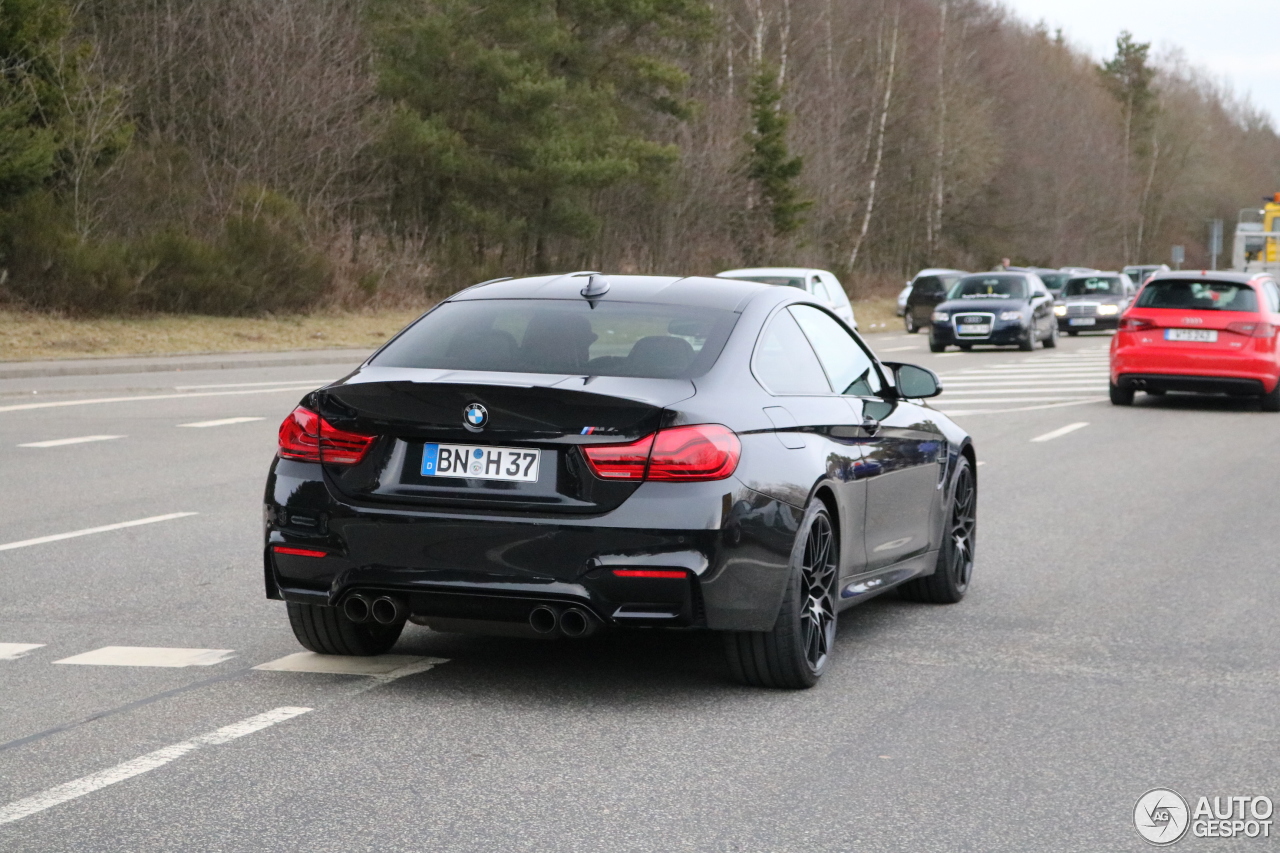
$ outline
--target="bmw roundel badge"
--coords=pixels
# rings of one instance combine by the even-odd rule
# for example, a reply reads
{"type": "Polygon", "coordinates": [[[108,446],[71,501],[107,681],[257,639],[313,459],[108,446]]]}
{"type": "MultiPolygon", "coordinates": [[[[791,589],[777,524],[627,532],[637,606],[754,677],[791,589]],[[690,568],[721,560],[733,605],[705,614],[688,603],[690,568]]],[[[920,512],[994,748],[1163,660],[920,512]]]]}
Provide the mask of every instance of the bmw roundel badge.
{"type": "Polygon", "coordinates": [[[478,431],[483,429],[486,425],[488,421],[488,412],[484,405],[473,403],[464,408],[463,413],[463,422],[465,427],[472,431],[478,431]]]}

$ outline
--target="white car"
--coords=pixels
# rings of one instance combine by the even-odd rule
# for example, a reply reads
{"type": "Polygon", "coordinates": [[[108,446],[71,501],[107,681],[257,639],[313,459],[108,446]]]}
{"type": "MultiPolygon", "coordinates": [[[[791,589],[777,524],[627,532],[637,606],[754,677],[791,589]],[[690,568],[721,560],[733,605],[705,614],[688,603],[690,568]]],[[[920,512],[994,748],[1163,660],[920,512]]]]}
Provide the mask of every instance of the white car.
{"type": "Polygon", "coordinates": [[[799,288],[812,295],[831,308],[833,312],[854,329],[858,327],[851,304],[843,287],[836,277],[828,271],[808,268],[771,267],[767,268],[751,268],[731,270],[718,273],[717,277],[751,281],[799,288]]]}

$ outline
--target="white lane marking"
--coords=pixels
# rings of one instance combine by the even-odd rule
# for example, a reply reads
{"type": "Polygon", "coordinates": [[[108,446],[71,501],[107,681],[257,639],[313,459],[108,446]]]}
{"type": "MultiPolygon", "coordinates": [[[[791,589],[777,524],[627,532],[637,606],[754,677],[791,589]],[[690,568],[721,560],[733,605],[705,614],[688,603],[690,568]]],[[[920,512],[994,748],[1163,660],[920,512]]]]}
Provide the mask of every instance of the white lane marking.
{"type": "Polygon", "coordinates": [[[922,348],[919,346],[904,346],[906,347],[883,348],[877,350],[877,352],[884,352],[888,353],[895,352],[900,352],[912,350],[918,350],[922,348]]]}
{"type": "Polygon", "coordinates": [[[86,529],[13,542],[0,544],[0,551],[10,550],[89,535],[196,515],[196,512],[179,512],[86,529]]]}
{"type": "Polygon", "coordinates": [[[1070,433],[1088,426],[1090,422],[1076,422],[1036,437],[1030,440],[1033,442],[1046,442],[1061,437],[1070,433]]]}
{"type": "Polygon", "coordinates": [[[15,660],[36,649],[45,646],[41,644],[4,643],[0,643],[0,660],[15,660]]]}
{"type": "Polygon", "coordinates": [[[321,379],[319,380],[284,380],[269,382],[232,383],[197,385],[174,386],[175,391],[224,388],[243,388],[290,385],[307,385],[316,387],[327,384],[333,379],[321,379]]]}
{"type": "Polygon", "coordinates": [[[221,745],[309,712],[312,708],[300,707],[280,707],[197,737],[171,745],[115,766],[48,789],[32,796],[12,802],[0,808],[0,825],[10,823],[158,768],[200,748],[221,745]]]}
{"type": "Polygon", "coordinates": [[[108,646],[56,661],[55,664],[109,666],[134,666],[179,668],[191,666],[209,666],[223,662],[234,655],[234,650],[218,649],[108,646]]]}
{"type": "Polygon", "coordinates": [[[26,443],[17,445],[20,447],[31,448],[48,448],[102,441],[118,439],[126,437],[122,435],[94,435],[79,437],[26,443]]]}
{"type": "Polygon", "coordinates": [[[1029,397],[1056,395],[1060,397],[1065,396],[1071,396],[1070,392],[1087,393],[1091,390],[1098,390],[1098,383],[1089,383],[1070,386],[1006,387],[989,387],[975,388],[971,387],[960,390],[953,390],[948,387],[944,388],[943,394],[949,396],[957,396],[990,394],[1005,395],[1015,395],[1029,397]]]}
{"type": "Polygon", "coordinates": [[[1060,395],[1024,395],[1012,397],[968,398],[947,400],[941,398],[932,402],[934,406],[944,411],[951,407],[960,406],[969,406],[977,404],[1011,404],[1023,401],[1039,403],[1046,403],[1058,401],[1093,399],[1082,395],[1060,395]]]}
{"type": "MultiPolygon", "coordinates": [[[[1107,401],[1109,397],[1091,397],[1071,401],[1011,408],[968,410],[957,410],[943,411],[949,417],[956,417],[973,415],[1000,414],[1042,410],[1090,404],[1107,401]]],[[[956,403],[973,404],[983,402],[1006,402],[993,400],[986,401],[974,400],[963,400],[956,403]]]]}
{"type": "Polygon", "coordinates": [[[368,657],[350,657],[318,654],[310,652],[299,652],[253,667],[254,670],[268,671],[373,676],[391,680],[426,671],[448,660],[439,658],[387,654],[368,657]]]}
{"type": "Polygon", "coordinates": [[[979,461],[975,464],[980,467],[986,464],[986,462],[984,461],[979,461]]]}
{"type": "Polygon", "coordinates": [[[938,358],[951,357],[957,357],[966,353],[960,352],[945,352],[938,354],[934,354],[934,357],[938,358]]]}
{"type": "Polygon", "coordinates": [[[286,391],[295,392],[302,389],[302,385],[298,387],[279,387],[234,391],[220,391],[172,394],[128,396],[13,405],[0,407],[0,413],[6,412],[121,402],[181,399],[273,393],[286,391]]]}
{"type": "Polygon", "coordinates": [[[178,426],[189,428],[204,428],[238,424],[265,420],[261,417],[234,417],[222,419],[182,424],[178,426]]]}

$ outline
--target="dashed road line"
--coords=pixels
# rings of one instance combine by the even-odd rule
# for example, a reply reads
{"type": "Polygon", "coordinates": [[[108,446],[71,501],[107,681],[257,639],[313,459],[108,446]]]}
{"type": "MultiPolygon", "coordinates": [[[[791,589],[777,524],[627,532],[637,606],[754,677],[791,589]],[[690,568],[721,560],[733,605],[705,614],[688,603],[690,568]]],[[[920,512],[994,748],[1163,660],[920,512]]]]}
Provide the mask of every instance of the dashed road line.
{"type": "Polygon", "coordinates": [[[161,767],[201,748],[222,745],[309,712],[312,708],[287,706],[277,708],[197,737],[171,745],[115,766],[48,789],[32,796],[12,802],[0,808],[0,825],[13,822],[161,767]]]}
{"type": "Polygon", "coordinates": [[[79,437],[33,442],[19,444],[18,447],[31,448],[48,448],[119,439],[127,436],[120,435],[93,435],[79,437]]]}
{"type": "Polygon", "coordinates": [[[178,391],[226,388],[244,388],[291,385],[304,385],[312,387],[319,387],[334,381],[331,379],[318,379],[314,380],[285,380],[270,382],[229,383],[215,384],[172,386],[178,391]]]}
{"type": "Polygon", "coordinates": [[[209,666],[219,664],[234,656],[234,650],[154,647],[108,646],[55,661],[54,664],[78,665],[182,668],[192,666],[209,666]]]}
{"type": "Polygon", "coordinates": [[[178,426],[188,428],[206,428],[238,424],[266,420],[262,417],[234,417],[222,419],[182,424],[178,426]]]}
{"type": "Polygon", "coordinates": [[[192,516],[199,514],[195,512],[178,512],[135,520],[106,525],[64,533],[56,534],[8,543],[0,544],[0,551],[5,551],[106,532],[192,516]]]}
{"type": "Polygon", "coordinates": [[[1032,442],[1046,442],[1063,436],[1088,426],[1090,422],[1077,422],[1049,432],[1031,439],[1032,442]]]}
{"type": "Polygon", "coordinates": [[[42,648],[45,644],[5,643],[0,643],[0,660],[15,660],[26,655],[35,649],[42,648]]]}

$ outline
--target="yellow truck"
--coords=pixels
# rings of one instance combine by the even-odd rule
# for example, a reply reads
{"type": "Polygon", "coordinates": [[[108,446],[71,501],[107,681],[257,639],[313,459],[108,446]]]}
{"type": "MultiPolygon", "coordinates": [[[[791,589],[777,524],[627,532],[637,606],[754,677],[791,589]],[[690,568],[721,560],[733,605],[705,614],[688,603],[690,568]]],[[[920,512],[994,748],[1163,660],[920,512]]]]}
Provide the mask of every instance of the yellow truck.
{"type": "Polygon", "coordinates": [[[1248,208],[1240,211],[1233,246],[1233,269],[1244,272],[1266,272],[1280,273],[1280,191],[1268,200],[1262,209],[1248,208]]]}

